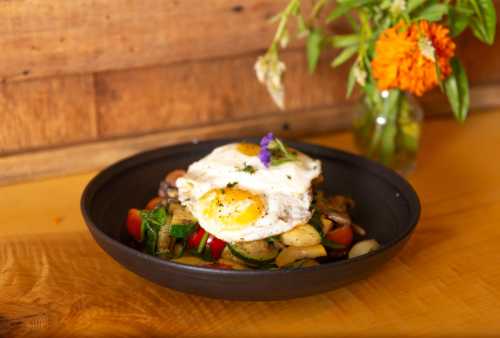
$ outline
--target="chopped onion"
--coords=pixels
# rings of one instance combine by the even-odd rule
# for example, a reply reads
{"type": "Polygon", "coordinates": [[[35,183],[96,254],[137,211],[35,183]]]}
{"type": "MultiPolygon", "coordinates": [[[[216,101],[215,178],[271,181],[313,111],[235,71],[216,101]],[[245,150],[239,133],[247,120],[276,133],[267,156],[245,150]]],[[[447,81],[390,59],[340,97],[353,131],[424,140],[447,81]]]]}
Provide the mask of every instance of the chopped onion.
{"type": "Polygon", "coordinates": [[[370,239],[368,240],[364,240],[354,244],[350,251],[349,250],[348,258],[352,258],[367,254],[368,253],[376,250],[380,248],[380,244],[375,240],[374,239],[370,239]]]}

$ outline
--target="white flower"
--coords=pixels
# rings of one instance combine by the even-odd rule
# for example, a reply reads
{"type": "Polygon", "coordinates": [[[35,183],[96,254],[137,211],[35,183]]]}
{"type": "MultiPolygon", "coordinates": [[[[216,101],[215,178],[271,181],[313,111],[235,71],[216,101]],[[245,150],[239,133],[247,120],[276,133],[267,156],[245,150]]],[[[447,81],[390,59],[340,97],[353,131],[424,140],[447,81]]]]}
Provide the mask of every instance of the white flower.
{"type": "Polygon", "coordinates": [[[406,0],[393,0],[393,1],[390,8],[390,12],[395,16],[399,15],[402,12],[406,10],[406,0]]]}
{"type": "Polygon", "coordinates": [[[419,39],[418,44],[419,49],[422,55],[429,60],[433,62],[436,62],[435,53],[435,49],[431,41],[426,37],[424,36],[419,39]]]}
{"type": "Polygon", "coordinates": [[[356,81],[361,87],[365,87],[364,86],[366,82],[367,74],[365,70],[361,69],[361,68],[357,62],[353,70],[356,81]]]}
{"type": "Polygon", "coordinates": [[[283,81],[282,83],[283,74],[286,68],[284,63],[279,60],[277,53],[267,53],[267,54],[258,58],[255,64],[255,69],[258,80],[265,85],[273,100],[280,109],[284,109],[285,105],[284,103],[285,95],[283,81]]]}
{"type": "Polygon", "coordinates": [[[289,36],[288,31],[285,30],[282,36],[279,41],[280,45],[281,48],[284,49],[288,46],[289,40],[289,36]]]}

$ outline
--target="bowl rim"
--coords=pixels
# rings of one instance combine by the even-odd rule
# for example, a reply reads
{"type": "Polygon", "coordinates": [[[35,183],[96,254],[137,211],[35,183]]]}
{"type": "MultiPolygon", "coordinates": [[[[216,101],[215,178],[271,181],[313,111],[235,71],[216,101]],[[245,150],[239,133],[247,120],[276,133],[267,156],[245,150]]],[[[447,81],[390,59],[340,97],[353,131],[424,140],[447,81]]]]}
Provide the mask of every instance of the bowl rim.
{"type": "MultiPolygon", "coordinates": [[[[144,253],[125,244],[113,238],[100,229],[91,218],[89,208],[95,195],[106,183],[114,177],[132,168],[162,157],[162,153],[168,151],[170,156],[196,146],[218,146],[229,143],[247,141],[254,142],[260,140],[254,136],[245,138],[219,138],[200,141],[195,140],[178,144],[163,146],[131,155],[108,166],[102,170],[88,182],[83,191],[80,201],[80,208],[87,227],[93,235],[127,253],[165,267],[176,270],[182,273],[202,273],[210,276],[217,275],[238,276],[242,275],[253,276],[260,276],[281,275],[306,271],[322,271],[370,260],[371,257],[379,255],[395,246],[410,237],[417,225],[421,215],[421,204],[418,196],[412,185],[395,171],[367,158],[331,147],[285,139],[286,143],[303,151],[310,156],[309,151],[321,152],[323,156],[328,156],[359,167],[384,180],[388,184],[394,186],[407,201],[409,212],[409,223],[406,230],[383,245],[377,250],[364,255],[348,259],[320,264],[315,266],[292,269],[258,270],[260,269],[235,270],[189,265],[166,260],[144,253]]],[[[105,252],[109,254],[103,247],[105,252]]]]}

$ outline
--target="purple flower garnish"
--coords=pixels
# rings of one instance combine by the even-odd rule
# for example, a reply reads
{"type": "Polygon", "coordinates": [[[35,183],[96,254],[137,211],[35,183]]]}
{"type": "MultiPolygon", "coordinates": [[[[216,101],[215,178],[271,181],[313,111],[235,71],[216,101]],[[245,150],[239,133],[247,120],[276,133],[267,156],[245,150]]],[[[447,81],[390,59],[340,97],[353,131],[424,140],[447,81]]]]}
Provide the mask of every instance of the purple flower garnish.
{"type": "Polygon", "coordinates": [[[274,134],[270,132],[260,140],[260,149],[259,158],[266,168],[270,166],[271,160],[271,153],[269,149],[268,148],[269,144],[274,140],[274,134]]]}
{"type": "Polygon", "coordinates": [[[288,162],[297,160],[297,155],[295,151],[290,151],[282,141],[274,136],[273,133],[269,133],[261,139],[260,143],[260,147],[259,158],[267,169],[270,165],[279,165],[288,162]]]}

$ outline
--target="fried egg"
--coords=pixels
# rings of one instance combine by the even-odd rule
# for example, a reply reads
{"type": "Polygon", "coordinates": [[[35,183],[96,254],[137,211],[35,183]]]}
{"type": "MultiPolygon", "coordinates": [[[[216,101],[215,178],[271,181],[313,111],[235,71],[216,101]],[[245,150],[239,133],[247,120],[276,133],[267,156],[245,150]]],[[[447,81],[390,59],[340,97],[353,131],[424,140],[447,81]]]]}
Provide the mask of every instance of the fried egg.
{"type": "Polygon", "coordinates": [[[261,162],[258,156],[260,149],[259,145],[247,143],[234,143],[218,147],[205,157],[190,165],[185,176],[177,180],[176,184],[179,190],[179,199],[198,220],[201,227],[218,238],[228,242],[249,241],[262,239],[288,231],[300,224],[306,223],[311,217],[310,206],[312,198],[311,193],[311,181],[321,174],[321,162],[314,160],[302,153],[298,153],[297,160],[266,168],[261,162]]]}

